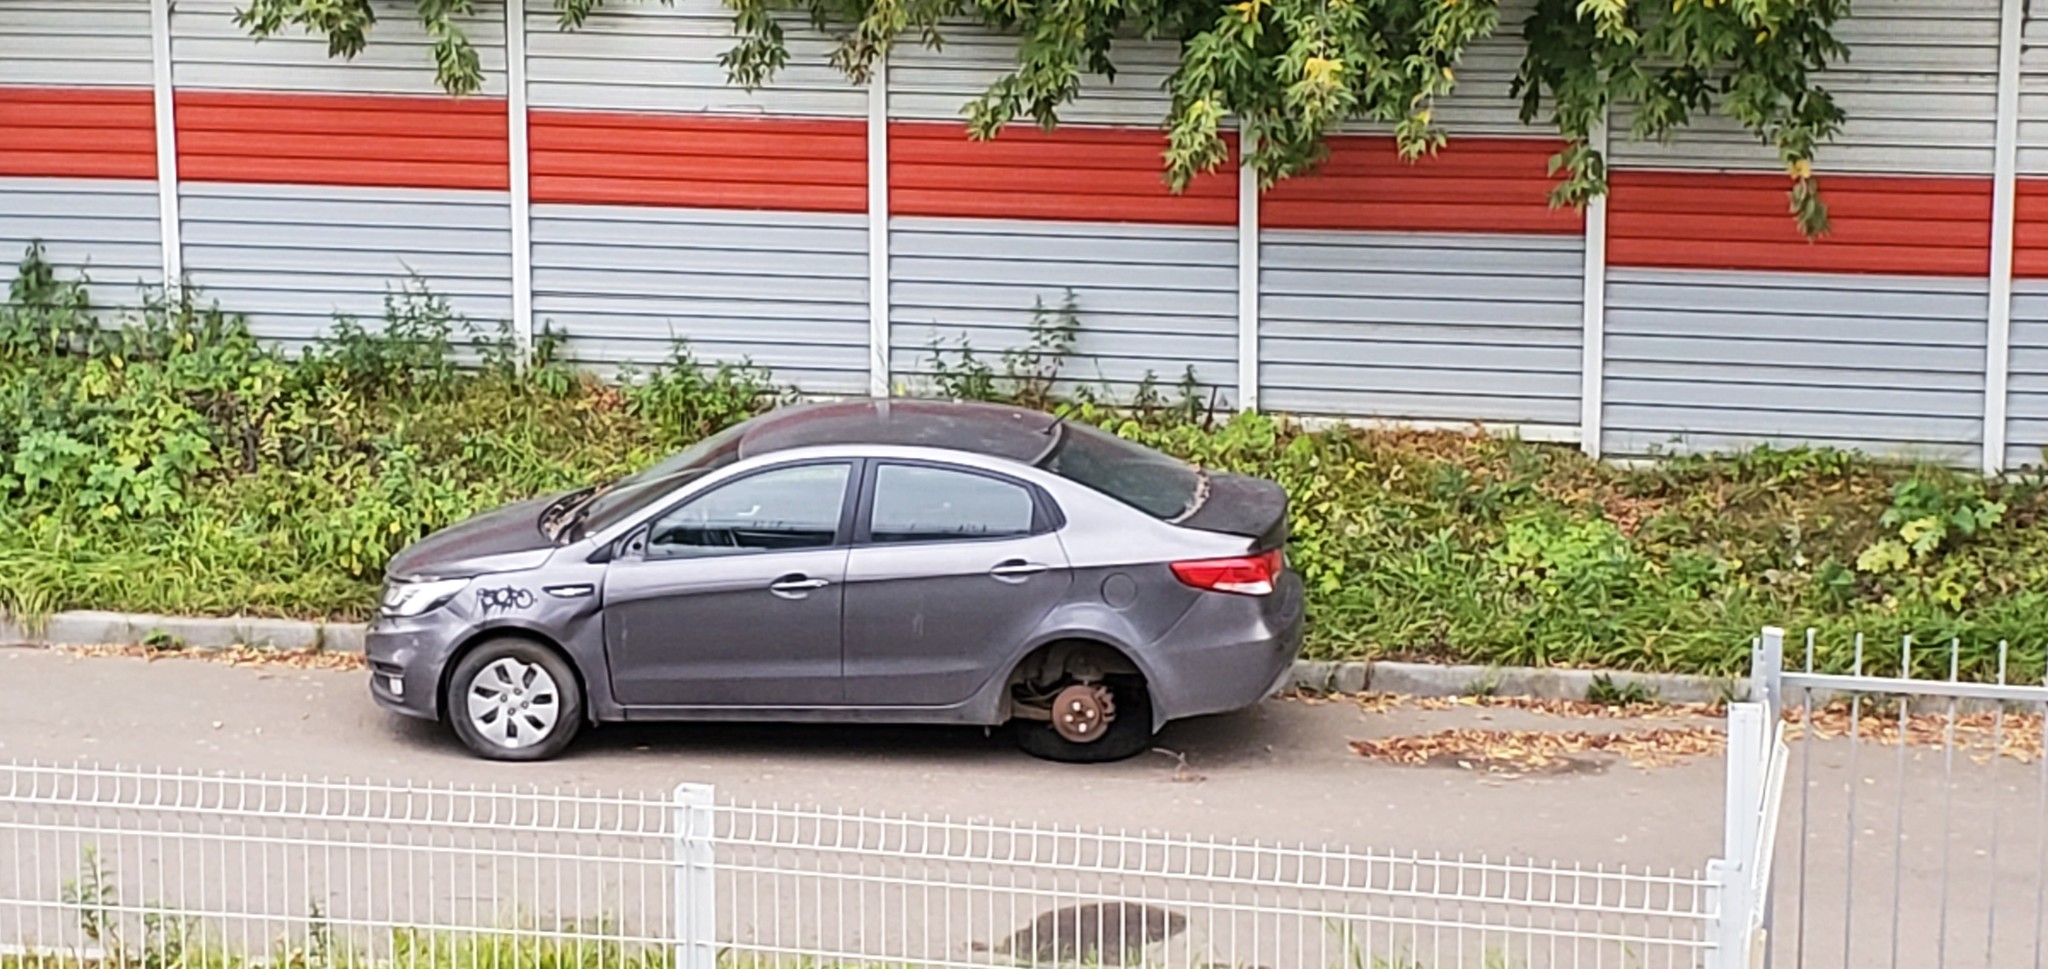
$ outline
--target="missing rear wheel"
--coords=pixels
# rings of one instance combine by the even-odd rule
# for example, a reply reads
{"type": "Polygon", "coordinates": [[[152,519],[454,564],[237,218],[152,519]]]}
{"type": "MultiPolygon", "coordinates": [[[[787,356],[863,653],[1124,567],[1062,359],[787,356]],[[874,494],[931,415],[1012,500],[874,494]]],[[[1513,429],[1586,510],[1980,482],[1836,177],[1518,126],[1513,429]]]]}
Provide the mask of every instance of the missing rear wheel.
{"type": "Polygon", "coordinates": [[[1010,726],[1020,749],[1040,758],[1067,763],[1099,763],[1125,759],[1149,749],[1153,736],[1149,696],[1141,679],[1119,677],[1097,683],[1073,683],[1055,692],[1049,710],[1044,708],[1022,711],[1010,726]]]}

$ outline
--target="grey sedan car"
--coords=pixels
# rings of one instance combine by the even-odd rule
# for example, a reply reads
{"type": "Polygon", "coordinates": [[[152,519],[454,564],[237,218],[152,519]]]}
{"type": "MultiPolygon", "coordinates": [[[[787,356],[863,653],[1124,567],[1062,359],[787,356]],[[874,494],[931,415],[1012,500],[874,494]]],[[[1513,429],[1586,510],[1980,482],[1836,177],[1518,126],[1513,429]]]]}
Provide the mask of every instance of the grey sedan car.
{"type": "Polygon", "coordinates": [[[737,425],[643,471],[603,486],[504,507],[427,537],[393,558],[382,606],[366,640],[373,697],[399,713],[444,721],[481,757],[532,761],[560,753],[585,724],[622,721],[741,720],[1010,724],[1019,746],[1037,756],[1072,762],[1112,761],[1143,751],[1166,721],[1248,707],[1281,688],[1300,648],[1303,588],[1285,562],[1287,496],[1270,481],[1206,471],[1093,428],[1029,410],[965,403],[879,400],[792,406],[737,425]]]}

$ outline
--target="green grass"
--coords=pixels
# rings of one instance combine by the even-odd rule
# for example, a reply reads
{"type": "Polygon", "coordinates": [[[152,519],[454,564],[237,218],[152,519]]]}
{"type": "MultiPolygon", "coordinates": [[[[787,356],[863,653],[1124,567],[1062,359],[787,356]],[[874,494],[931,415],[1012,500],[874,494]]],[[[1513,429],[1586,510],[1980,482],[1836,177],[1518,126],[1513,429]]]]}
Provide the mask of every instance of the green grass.
{"type": "MultiPolygon", "coordinates": [[[[620,475],[781,399],[774,376],[744,367],[702,365],[687,355],[619,382],[603,382],[565,365],[551,336],[522,367],[502,333],[474,331],[423,288],[394,291],[384,321],[340,324],[333,340],[297,359],[262,345],[233,314],[198,302],[162,302],[118,313],[90,306],[75,282],[31,261],[0,313],[0,609],[31,616],[75,608],[362,619],[370,612],[381,567],[391,554],[432,530],[508,501],[620,475]]],[[[2013,678],[2040,677],[2048,623],[2048,491],[2034,474],[2001,480],[1825,449],[1763,450],[1618,468],[1568,448],[1469,434],[1303,428],[1278,416],[1213,414],[1207,390],[1184,379],[1177,391],[1148,384],[1116,406],[1084,386],[1046,404],[1211,467],[1274,477],[1294,498],[1292,561],[1310,582],[1310,655],[1320,658],[1396,657],[1494,666],[1575,666],[1723,674],[1746,670],[1748,641],[1765,623],[1822,629],[1822,666],[1846,668],[1852,632],[1869,634],[1868,666],[1895,669],[1900,635],[1928,644],[1960,637],[1965,674],[1995,670],[1998,640],[2013,641],[2013,678]]],[[[1071,306],[1054,311],[1025,350],[932,368],[925,392],[1040,401],[1055,389],[1077,319],[1071,306]]],[[[1946,656],[1918,648],[1923,673],[1946,675],[1946,656]]]]}

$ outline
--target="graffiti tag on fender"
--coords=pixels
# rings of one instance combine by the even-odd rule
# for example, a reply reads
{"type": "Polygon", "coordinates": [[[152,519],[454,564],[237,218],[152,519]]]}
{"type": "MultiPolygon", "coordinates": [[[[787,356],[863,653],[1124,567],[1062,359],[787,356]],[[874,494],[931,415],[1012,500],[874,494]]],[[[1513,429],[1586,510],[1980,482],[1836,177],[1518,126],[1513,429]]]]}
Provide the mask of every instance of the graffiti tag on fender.
{"type": "Polygon", "coordinates": [[[514,587],[504,587],[495,589],[480,589],[477,594],[478,605],[484,613],[489,614],[532,608],[536,598],[530,590],[514,587]]]}

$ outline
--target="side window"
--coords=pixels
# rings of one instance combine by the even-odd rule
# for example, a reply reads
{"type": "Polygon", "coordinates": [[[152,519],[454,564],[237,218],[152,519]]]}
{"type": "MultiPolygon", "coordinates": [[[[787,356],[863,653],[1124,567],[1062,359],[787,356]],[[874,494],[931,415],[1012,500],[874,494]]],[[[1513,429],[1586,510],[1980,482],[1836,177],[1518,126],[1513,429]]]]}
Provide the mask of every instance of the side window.
{"type": "Polygon", "coordinates": [[[1032,533],[1034,503],[1030,491],[1018,484],[973,473],[922,466],[883,464],[877,468],[870,533],[874,543],[893,543],[1018,536],[1032,533]]]}
{"type": "Polygon", "coordinates": [[[722,486],[689,501],[658,519],[649,532],[647,558],[698,557],[826,547],[836,538],[851,465],[836,463],[798,466],[762,472],[722,486]]]}

